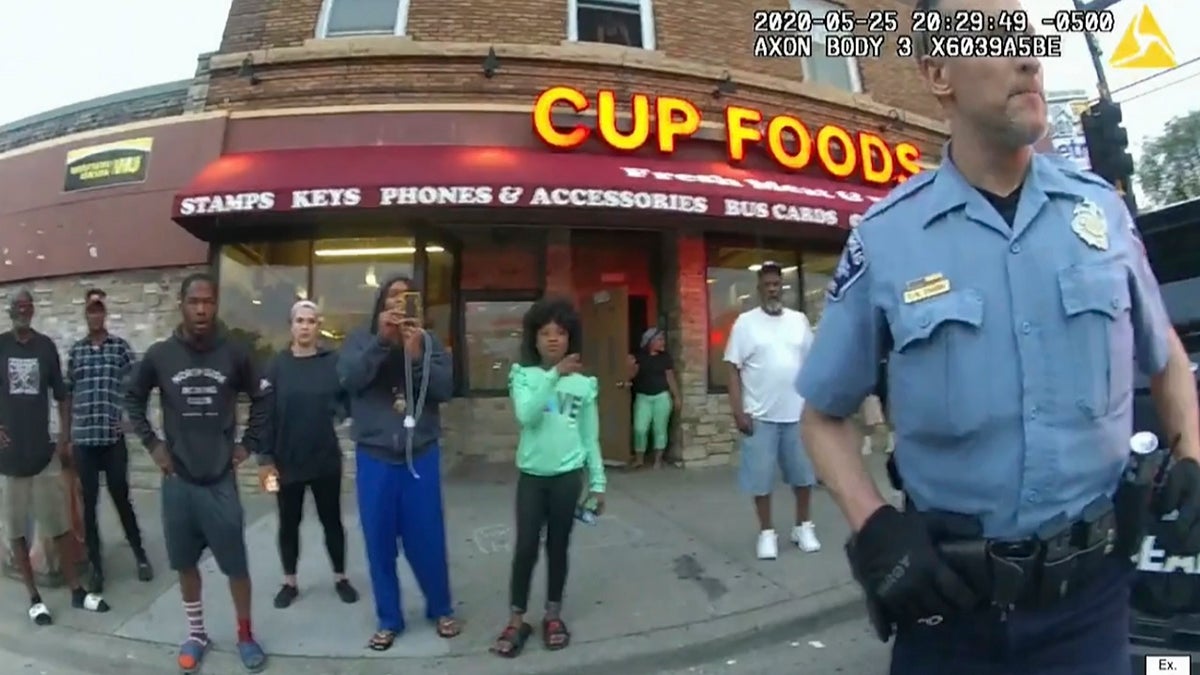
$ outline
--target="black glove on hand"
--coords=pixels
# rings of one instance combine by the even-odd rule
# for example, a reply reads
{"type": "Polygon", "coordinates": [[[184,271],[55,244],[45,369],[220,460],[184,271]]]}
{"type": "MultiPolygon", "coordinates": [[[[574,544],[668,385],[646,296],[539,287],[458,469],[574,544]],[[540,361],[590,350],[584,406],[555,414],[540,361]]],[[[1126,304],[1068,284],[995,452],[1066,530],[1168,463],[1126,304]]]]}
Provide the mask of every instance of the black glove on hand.
{"type": "Polygon", "coordinates": [[[916,514],[906,514],[887,504],[872,514],[854,539],[852,565],[867,593],[878,601],[898,624],[936,615],[944,615],[971,609],[979,605],[979,598],[939,556],[924,524],[916,514]]]}
{"type": "Polygon", "coordinates": [[[1168,471],[1165,483],[1157,501],[1157,512],[1160,516],[1175,511],[1179,512],[1177,517],[1172,523],[1164,523],[1158,542],[1168,555],[1194,556],[1200,554],[1200,465],[1193,458],[1184,458],[1173,463],[1168,471]]]}

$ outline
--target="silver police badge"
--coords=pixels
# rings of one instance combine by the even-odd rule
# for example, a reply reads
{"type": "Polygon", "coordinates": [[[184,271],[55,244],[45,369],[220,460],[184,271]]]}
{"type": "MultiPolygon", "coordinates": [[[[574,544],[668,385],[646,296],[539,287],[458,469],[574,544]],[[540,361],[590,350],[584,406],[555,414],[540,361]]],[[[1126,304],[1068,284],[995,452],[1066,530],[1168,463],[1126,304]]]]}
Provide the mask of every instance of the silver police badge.
{"type": "Polygon", "coordinates": [[[1089,200],[1083,200],[1077,204],[1074,210],[1071,225],[1073,231],[1086,245],[1099,250],[1107,250],[1109,246],[1107,230],[1107,221],[1104,213],[1097,204],[1089,200]]]}

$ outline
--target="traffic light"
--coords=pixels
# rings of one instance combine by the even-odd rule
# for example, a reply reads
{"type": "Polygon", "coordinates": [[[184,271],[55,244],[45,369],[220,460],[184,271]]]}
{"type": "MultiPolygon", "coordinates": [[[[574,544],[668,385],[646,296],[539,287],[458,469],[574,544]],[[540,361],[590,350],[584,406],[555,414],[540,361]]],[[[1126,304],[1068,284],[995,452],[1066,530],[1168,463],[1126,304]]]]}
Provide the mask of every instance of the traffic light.
{"type": "Polygon", "coordinates": [[[1129,189],[1134,169],[1132,157],[1127,151],[1128,143],[1128,133],[1122,126],[1123,117],[1120,104],[1105,100],[1100,100],[1082,113],[1080,117],[1092,171],[1124,191],[1129,189]]]}

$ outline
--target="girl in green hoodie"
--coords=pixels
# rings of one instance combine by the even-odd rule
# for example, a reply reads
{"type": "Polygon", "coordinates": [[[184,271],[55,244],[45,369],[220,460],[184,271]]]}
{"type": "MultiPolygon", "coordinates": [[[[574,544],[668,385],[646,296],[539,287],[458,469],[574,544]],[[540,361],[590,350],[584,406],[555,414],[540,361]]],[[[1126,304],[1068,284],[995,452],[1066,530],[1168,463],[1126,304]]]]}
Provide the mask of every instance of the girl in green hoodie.
{"type": "Polygon", "coordinates": [[[569,541],[586,475],[589,497],[587,508],[598,514],[604,509],[605,475],[600,452],[596,378],[583,375],[580,357],[581,327],[578,313],[568,300],[546,299],[535,304],[523,318],[522,364],[513,366],[510,375],[510,394],[521,431],[516,460],[519,473],[516,498],[516,537],[510,585],[510,620],[491,650],[498,655],[511,658],[519,654],[534,630],[524,619],[527,610],[531,580],[543,528],[546,532],[547,586],[546,613],[541,625],[546,649],[559,650],[569,645],[570,634],[560,612],[567,572],[569,541]]]}

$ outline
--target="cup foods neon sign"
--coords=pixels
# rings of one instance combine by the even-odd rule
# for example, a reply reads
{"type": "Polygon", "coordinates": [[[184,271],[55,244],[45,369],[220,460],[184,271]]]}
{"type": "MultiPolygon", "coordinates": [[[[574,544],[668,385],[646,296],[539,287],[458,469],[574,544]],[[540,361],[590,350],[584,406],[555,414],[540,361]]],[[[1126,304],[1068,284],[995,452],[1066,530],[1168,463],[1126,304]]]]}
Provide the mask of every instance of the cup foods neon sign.
{"type": "MultiPolygon", "coordinates": [[[[767,118],[757,109],[740,106],[726,106],[724,113],[726,151],[730,162],[744,161],[749,146],[762,146],[775,163],[787,170],[797,171],[816,164],[832,177],[844,179],[857,175],[868,184],[888,185],[902,182],[922,169],[917,163],[921,153],[915,145],[905,142],[890,145],[879,135],[863,131],[853,133],[836,125],[828,124],[812,128],[797,117],[784,114],[767,118]]],[[[533,110],[533,128],[540,139],[556,149],[571,149],[581,146],[595,133],[605,144],[618,151],[633,151],[654,143],[663,154],[673,153],[679,140],[694,136],[701,127],[702,116],[698,107],[686,98],[633,94],[626,130],[618,128],[617,96],[613,90],[599,90],[593,103],[580,89],[557,85],[541,93],[536,99],[533,110]],[[594,108],[596,116],[596,130],[581,124],[566,129],[554,124],[553,115],[561,107],[580,113],[594,108]]]]}

